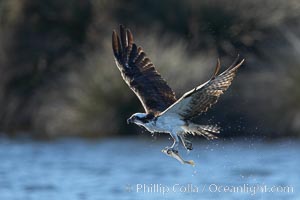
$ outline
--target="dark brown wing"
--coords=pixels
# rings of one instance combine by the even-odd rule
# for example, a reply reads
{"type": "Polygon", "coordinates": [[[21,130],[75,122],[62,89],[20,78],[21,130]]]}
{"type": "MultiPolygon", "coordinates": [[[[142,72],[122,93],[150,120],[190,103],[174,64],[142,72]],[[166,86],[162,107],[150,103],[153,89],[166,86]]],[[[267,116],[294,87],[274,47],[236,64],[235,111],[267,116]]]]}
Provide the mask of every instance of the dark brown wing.
{"type": "Polygon", "coordinates": [[[124,26],[120,25],[120,38],[115,31],[113,31],[112,38],[112,45],[116,63],[120,71],[122,76],[125,81],[138,97],[147,113],[152,113],[157,114],[163,111],[175,102],[176,100],[175,94],[165,81],[156,70],[154,66],[150,60],[143,51],[141,47],[137,47],[133,41],[133,37],[129,29],[125,29],[124,26]]]}
{"type": "Polygon", "coordinates": [[[231,83],[238,69],[242,64],[245,61],[243,60],[237,65],[238,57],[233,64],[226,70],[222,73],[218,75],[219,70],[220,68],[220,64],[219,59],[217,66],[213,75],[211,79],[205,83],[190,91],[186,93],[175,103],[164,112],[160,114],[162,115],[175,114],[179,115],[182,119],[189,120],[208,110],[209,108],[217,102],[221,94],[222,94],[227,90],[231,83]]]}

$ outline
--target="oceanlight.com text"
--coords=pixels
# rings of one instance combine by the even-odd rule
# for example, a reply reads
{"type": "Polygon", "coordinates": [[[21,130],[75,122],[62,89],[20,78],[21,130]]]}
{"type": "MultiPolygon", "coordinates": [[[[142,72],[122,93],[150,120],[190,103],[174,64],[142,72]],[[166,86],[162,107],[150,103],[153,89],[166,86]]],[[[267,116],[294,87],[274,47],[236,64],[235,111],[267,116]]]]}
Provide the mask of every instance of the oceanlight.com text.
{"type": "Polygon", "coordinates": [[[253,196],[259,193],[294,193],[294,187],[285,185],[276,185],[254,184],[229,185],[215,184],[215,183],[199,185],[189,183],[187,184],[182,184],[176,183],[172,185],[162,184],[156,183],[150,184],[146,184],[139,183],[131,185],[130,184],[126,185],[126,191],[130,192],[143,193],[160,193],[163,195],[170,193],[201,193],[205,192],[216,193],[245,193],[253,196]]]}

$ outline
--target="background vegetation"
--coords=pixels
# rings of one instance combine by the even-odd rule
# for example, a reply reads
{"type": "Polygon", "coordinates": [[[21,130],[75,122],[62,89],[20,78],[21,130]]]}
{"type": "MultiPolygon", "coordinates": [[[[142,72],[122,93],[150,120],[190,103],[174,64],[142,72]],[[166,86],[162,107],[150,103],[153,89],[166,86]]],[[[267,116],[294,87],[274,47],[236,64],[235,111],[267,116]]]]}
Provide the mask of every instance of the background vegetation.
{"type": "Polygon", "coordinates": [[[143,110],[138,101],[122,80],[114,62],[111,47],[111,31],[118,28],[118,24],[124,24],[132,30],[136,42],[143,47],[160,72],[179,96],[188,90],[205,81],[211,74],[219,56],[224,68],[230,64],[239,52],[246,60],[231,88],[211,111],[199,119],[203,123],[219,123],[224,129],[223,136],[235,136],[246,135],[263,137],[286,136],[300,136],[300,130],[300,9],[299,0],[268,0],[264,1],[254,0],[205,0],[201,1],[191,0],[182,1],[172,0],[159,1],[147,0],[131,0],[127,1],[107,0],[71,0],[67,1],[53,0],[0,0],[0,129],[3,134],[13,135],[28,134],[40,137],[67,135],[98,136],[109,136],[135,133],[138,129],[134,126],[126,126],[126,120],[132,113],[143,110]]]}

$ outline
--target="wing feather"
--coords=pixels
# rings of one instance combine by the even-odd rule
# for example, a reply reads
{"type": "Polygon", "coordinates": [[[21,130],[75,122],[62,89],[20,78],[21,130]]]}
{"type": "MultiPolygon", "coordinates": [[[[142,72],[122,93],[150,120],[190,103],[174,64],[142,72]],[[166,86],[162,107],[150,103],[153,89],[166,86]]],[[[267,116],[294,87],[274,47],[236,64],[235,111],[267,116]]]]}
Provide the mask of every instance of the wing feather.
{"type": "Polygon", "coordinates": [[[128,85],[134,92],[137,96],[141,102],[144,108],[147,113],[151,113],[158,114],[163,111],[175,102],[176,102],[176,98],[175,94],[166,82],[156,70],[153,64],[141,47],[137,47],[133,40],[133,36],[129,29],[125,29],[124,26],[120,25],[120,39],[116,31],[113,31],[112,36],[112,46],[115,59],[117,65],[120,71],[123,78],[128,85]]]}
{"type": "Polygon", "coordinates": [[[237,65],[238,57],[231,66],[226,70],[222,73],[218,75],[217,74],[220,68],[220,62],[218,61],[215,71],[211,79],[205,83],[184,94],[181,98],[166,110],[165,112],[161,113],[161,115],[166,114],[174,114],[178,115],[185,120],[189,120],[205,112],[213,105],[217,102],[221,94],[223,94],[229,87],[232,81],[235,76],[238,69],[244,61],[244,59],[239,63],[237,65]]]}

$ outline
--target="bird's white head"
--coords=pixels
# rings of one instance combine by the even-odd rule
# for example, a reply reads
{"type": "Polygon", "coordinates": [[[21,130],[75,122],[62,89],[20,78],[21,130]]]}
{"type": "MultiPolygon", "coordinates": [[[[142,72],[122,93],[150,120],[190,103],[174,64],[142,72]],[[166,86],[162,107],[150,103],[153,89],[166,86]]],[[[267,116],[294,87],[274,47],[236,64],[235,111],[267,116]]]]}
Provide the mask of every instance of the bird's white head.
{"type": "Polygon", "coordinates": [[[136,113],[134,114],[128,119],[127,120],[128,125],[130,123],[134,123],[138,125],[142,125],[142,126],[146,124],[152,120],[153,120],[155,116],[153,114],[141,113],[136,113]]]}

